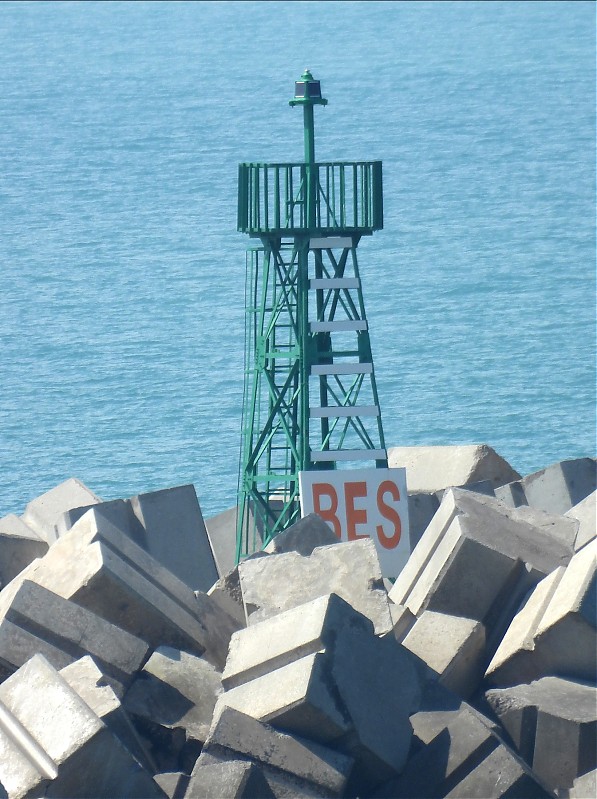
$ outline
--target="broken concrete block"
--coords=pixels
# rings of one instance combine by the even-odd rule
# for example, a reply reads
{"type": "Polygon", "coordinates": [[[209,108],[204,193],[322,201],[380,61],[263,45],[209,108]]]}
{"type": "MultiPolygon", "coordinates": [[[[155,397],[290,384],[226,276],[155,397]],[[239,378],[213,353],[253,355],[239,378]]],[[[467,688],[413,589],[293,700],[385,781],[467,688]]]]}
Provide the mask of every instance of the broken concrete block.
{"type": "Polygon", "coordinates": [[[474,799],[509,797],[523,797],[533,799],[547,799],[552,795],[537,779],[523,761],[502,743],[482,717],[463,702],[459,709],[446,714],[446,723],[428,743],[414,750],[400,776],[379,787],[372,796],[396,799],[422,799],[426,797],[448,797],[474,799]]]}
{"type": "Polygon", "coordinates": [[[239,564],[240,581],[247,618],[250,625],[325,594],[336,593],[344,599],[357,610],[372,620],[377,634],[388,632],[392,627],[387,598],[374,542],[370,538],[357,541],[340,543],[315,549],[310,556],[304,557],[295,552],[283,553],[244,561],[239,564]]]}
{"type": "Polygon", "coordinates": [[[597,492],[593,492],[576,505],[566,512],[566,516],[578,521],[578,529],[574,544],[575,552],[597,537],[597,492]]]}
{"type": "Polygon", "coordinates": [[[0,729],[0,783],[11,798],[30,796],[61,797],[74,796],[112,797],[119,796],[151,798],[165,796],[158,785],[76,692],[41,655],[36,655],[0,685],[0,711],[2,718],[0,729]]]}
{"type": "Polygon", "coordinates": [[[48,543],[40,537],[17,516],[12,513],[0,519],[0,589],[8,583],[35,559],[43,556],[48,551],[48,543]]]}
{"type": "Polygon", "coordinates": [[[280,777],[289,779],[297,791],[294,795],[320,796],[325,795],[340,796],[345,788],[353,763],[352,758],[319,744],[276,730],[269,725],[258,721],[231,708],[224,708],[213,724],[198,763],[198,768],[211,763],[230,760],[247,759],[261,766],[268,783],[276,796],[281,795],[292,796],[291,792],[279,794],[275,787],[280,777]]]}
{"type": "Polygon", "coordinates": [[[513,741],[518,752],[543,782],[553,791],[571,787],[578,776],[597,768],[597,688],[593,685],[584,684],[556,677],[544,677],[537,681],[508,688],[491,690],[486,693],[487,700],[513,741]]]}
{"type": "Polygon", "coordinates": [[[269,554],[295,551],[304,556],[308,556],[318,547],[333,544],[337,544],[339,540],[327,524],[317,514],[313,513],[301,519],[296,523],[274,537],[263,550],[269,554]]]}
{"type": "Polygon", "coordinates": [[[392,447],[388,449],[388,463],[390,467],[405,467],[407,483],[409,493],[427,492],[431,493],[447,488],[486,480],[490,480],[494,487],[519,479],[520,475],[500,456],[489,445],[474,445],[402,447],[392,447]]]}
{"type": "Polygon", "coordinates": [[[228,657],[222,677],[223,686],[228,690],[269,673],[305,656],[321,651],[334,641],[338,630],[346,624],[356,624],[373,634],[373,623],[336,594],[329,594],[288,610],[236,633],[231,637],[228,657]]]}
{"type": "Polygon", "coordinates": [[[485,668],[485,630],[483,624],[476,620],[452,616],[427,610],[423,612],[402,641],[402,645],[422,659],[432,669],[436,672],[440,683],[464,699],[468,698],[474,693],[483,677],[485,668]]]}
{"type": "Polygon", "coordinates": [[[120,700],[108,682],[95,661],[91,656],[87,655],[73,662],[59,671],[60,675],[69,684],[145,769],[152,774],[157,770],[156,765],[143,745],[129,717],[122,706],[120,700]]]}
{"type": "Polygon", "coordinates": [[[37,653],[42,653],[57,670],[88,654],[93,655],[103,672],[115,688],[129,684],[133,675],[144,661],[148,650],[146,642],[121,629],[85,608],[68,601],[32,581],[19,576],[0,593],[0,665],[5,674],[13,672],[37,653]]]}
{"type": "Polygon", "coordinates": [[[538,584],[516,615],[488,667],[486,676],[491,684],[499,686],[517,685],[521,682],[530,682],[543,676],[558,675],[593,682],[597,670],[596,601],[596,576],[597,540],[587,545],[574,555],[568,567],[557,569],[538,584]]]}
{"type": "Polygon", "coordinates": [[[144,739],[149,742],[151,754],[161,771],[189,771],[198,756],[209,731],[217,698],[222,691],[221,674],[209,663],[186,652],[168,647],[159,647],[151,656],[125,695],[123,704],[144,739]]]}
{"type": "MultiPolygon", "coordinates": [[[[138,495],[126,500],[117,500],[97,505],[93,508],[116,527],[131,537],[133,541],[151,555],[172,573],[194,590],[207,591],[219,577],[194,486],[190,484],[138,495]]],[[[93,506],[87,505],[69,511],[62,516],[57,528],[61,535],[68,530],[93,506]]]]}
{"type": "Polygon", "coordinates": [[[446,493],[440,507],[402,572],[398,576],[389,596],[394,603],[406,606],[418,617],[425,609],[482,621],[486,627],[488,652],[490,657],[525,595],[541,578],[560,565],[568,563],[572,554],[570,547],[548,532],[520,519],[515,512],[493,498],[457,489],[450,489],[446,493]]]}
{"type": "Polygon", "coordinates": [[[21,517],[22,521],[43,539],[51,544],[57,539],[56,525],[62,514],[73,508],[93,505],[102,501],[77,478],[71,478],[33,500],[29,503],[21,517]]]}
{"type": "Polygon", "coordinates": [[[527,504],[551,513],[563,514],[596,490],[596,461],[592,458],[580,458],[556,463],[548,467],[516,481],[515,485],[496,489],[496,496],[509,505],[527,504]]]}
{"type": "Polygon", "coordinates": [[[203,594],[194,592],[129,538],[92,509],[81,518],[70,531],[59,538],[37,565],[31,579],[61,596],[89,609],[116,625],[140,637],[152,646],[169,645],[199,654],[203,653],[219,667],[223,667],[227,645],[226,635],[231,635],[238,625],[203,594]]]}
{"type": "Polygon", "coordinates": [[[219,697],[214,714],[216,719],[224,707],[231,707],[258,720],[270,723],[279,730],[295,734],[323,744],[331,743],[350,731],[352,725],[349,717],[340,703],[331,684],[329,664],[324,652],[305,656],[227,691],[219,697]]]}
{"type": "Polygon", "coordinates": [[[269,786],[262,770],[256,765],[248,761],[236,760],[207,765],[198,762],[191,776],[185,796],[191,799],[198,797],[202,799],[266,799],[275,799],[275,795],[269,786]]]}

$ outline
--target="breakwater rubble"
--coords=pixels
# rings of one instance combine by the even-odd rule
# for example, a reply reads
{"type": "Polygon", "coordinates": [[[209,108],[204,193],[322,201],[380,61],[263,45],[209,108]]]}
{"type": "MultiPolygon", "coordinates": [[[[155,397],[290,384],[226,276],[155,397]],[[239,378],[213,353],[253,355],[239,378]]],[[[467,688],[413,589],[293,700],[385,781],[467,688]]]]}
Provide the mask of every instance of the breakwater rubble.
{"type": "Polygon", "coordinates": [[[318,515],[308,516],[275,538],[266,549],[234,566],[235,508],[204,521],[193,485],[181,486],[105,503],[78,479],[70,479],[29,502],[22,513],[0,518],[0,797],[151,797],[224,799],[308,797],[526,799],[586,799],[597,795],[597,698],[595,458],[583,458],[554,464],[522,477],[489,446],[392,448],[389,465],[407,467],[412,554],[395,581],[383,579],[372,539],[339,542],[318,515]]]}

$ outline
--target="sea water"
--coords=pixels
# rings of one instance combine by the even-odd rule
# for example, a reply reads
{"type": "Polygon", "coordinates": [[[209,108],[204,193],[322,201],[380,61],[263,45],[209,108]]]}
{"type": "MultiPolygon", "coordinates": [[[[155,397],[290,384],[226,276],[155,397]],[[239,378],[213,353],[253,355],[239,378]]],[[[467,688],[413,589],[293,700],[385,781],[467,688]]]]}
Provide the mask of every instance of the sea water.
{"type": "Polygon", "coordinates": [[[591,2],[369,2],[2,2],[0,8],[0,514],[21,513],[27,501],[74,475],[105,500],[192,482],[207,517],[236,502],[243,378],[245,237],[236,232],[237,162],[302,159],[302,111],[287,106],[305,66],[320,80],[329,106],[316,109],[316,156],[321,160],[383,160],[385,229],[360,243],[359,258],[387,445],[489,443],[523,474],[563,459],[595,454],[595,5],[591,2]]]}

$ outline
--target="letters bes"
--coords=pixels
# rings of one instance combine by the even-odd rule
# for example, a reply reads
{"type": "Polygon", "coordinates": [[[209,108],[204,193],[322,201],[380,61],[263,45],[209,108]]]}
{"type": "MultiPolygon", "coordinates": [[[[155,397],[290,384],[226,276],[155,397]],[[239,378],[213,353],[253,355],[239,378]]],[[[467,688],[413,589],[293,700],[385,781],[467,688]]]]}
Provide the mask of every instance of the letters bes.
{"type": "Polygon", "coordinates": [[[396,577],[402,569],[410,554],[408,519],[408,503],[405,468],[380,469],[303,471],[299,475],[301,509],[303,517],[315,512],[331,527],[341,541],[347,541],[370,537],[376,542],[383,577],[396,577]]]}

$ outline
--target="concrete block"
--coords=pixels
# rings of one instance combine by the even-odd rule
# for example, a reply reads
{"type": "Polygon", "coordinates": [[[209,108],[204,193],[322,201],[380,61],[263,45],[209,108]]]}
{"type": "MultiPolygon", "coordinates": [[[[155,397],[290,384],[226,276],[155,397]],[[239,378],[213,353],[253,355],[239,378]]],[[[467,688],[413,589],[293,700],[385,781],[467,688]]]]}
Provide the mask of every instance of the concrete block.
{"type": "Polygon", "coordinates": [[[73,662],[59,671],[60,675],[104,723],[143,767],[152,774],[157,771],[156,765],[145,748],[128,715],[121,705],[120,699],[109,684],[95,661],[91,656],[87,655],[73,662]]]}
{"type": "Polygon", "coordinates": [[[236,633],[231,637],[228,657],[222,678],[223,684],[227,690],[267,674],[296,660],[323,650],[334,642],[338,629],[348,624],[356,624],[373,634],[373,623],[369,620],[336,594],[328,594],[288,610],[236,633]]]}
{"type": "Polygon", "coordinates": [[[92,509],[85,514],[68,533],[62,536],[38,562],[32,579],[57,594],[91,610],[114,624],[140,637],[152,646],[169,645],[198,654],[204,653],[218,667],[223,667],[228,638],[238,625],[200,592],[194,592],[129,538],[92,509]]]}
{"type": "Polygon", "coordinates": [[[402,645],[426,662],[428,666],[436,672],[440,683],[464,699],[469,698],[476,690],[483,677],[486,663],[485,656],[485,628],[481,622],[463,617],[457,617],[431,611],[424,611],[403,639],[402,645]]]}
{"type": "Polygon", "coordinates": [[[29,503],[20,519],[50,545],[57,539],[56,524],[64,513],[73,508],[93,505],[102,501],[77,478],[71,478],[33,500],[29,503]]]}
{"type": "Polygon", "coordinates": [[[393,634],[396,640],[401,643],[416,621],[416,616],[406,607],[390,602],[389,606],[393,627],[393,634]]]}
{"type": "MultiPolygon", "coordinates": [[[[94,509],[116,527],[131,537],[134,542],[141,547],[172,573],[194,590],[207,591],[219,577],[194,485],[184,485],[138,495],[126,500],[117,500],[96,505],[94,509]]],[[[60,534],[68,531],[92,506],[88,505],[70,510],[60,518],[57,529],[60,534]]]]}
{"type": "Polygon", "coordinates": [[[577,777],[597,767],[597,688],[593,685],[584,684],[556,677],[545,677],[537,681],[508,688],[491,690],[486,693],[487,700],[513,741],[516,749],[542,781],[553,791],[571,788],[577,777]]]}
{"type": "Polygon", "coordinates": [[[304,557],[295,552],[290,552],[244,561],[239,566],[240,581],[248,623],[251,625],[320,596],[332,593],[338,594],[357,610],[373,621],[376,633],[381,634],[392,629],[387,596],[374,543],[370,538],[357,541],[316,548],[310,556],[304,557]]]}
{"type": "Polygon", "coordinates": [[[427,528],[440,505],[440,500],[435,493],[408,493],[408,501],[409,535],[411,550],[412,551],[420,539],[427,528]]]}
{"type": "Polygon", "coordinates": [[[409,493],[425,492],[432,493],[446,488],[489,480],[494,487],[519,479],[520,475],[500,456],[487,444],[475,445],[402,447],[391,447],[388,451],[388,462],[390,467],[405,467],[407,483],[409,493]]]}
{"type": "Polygon", "coordinates": [[[458,489],[450,489],[445,495],[440,507],[402,572],[398,576],[389,596],[394,603],[406,606],[418,617],[425,609],[482,621],[486,628],[489,657],[497,647],[502,635],[528,590],[553,569],[570,561],[572,549],[543,527],[539,528],[519,518],[515,512],[493,498],[458,489]]]}
{"type": "Polygon", "coordinates": [[[231,571],[219,578],[217,582],[207,591],[207,594],[214,603],[218,605],[221,609],[235,619],[240,627],[246,627],[246,616],[242,596],[238,567],[234,567],[231,571]]]}
{"type": "Polygon", "coordinates": [[[291,784],[296,779],[297,795],[323,795],[341,796],[344,790],[353,764],[352,758],[319,744],[276,730],[269,725],[251,718],[231,708],[224,708],[213,724],[198,763],[202,766],[209,763],[230,760],[249,760],[261,766],[268,782],[275,795],[291,796],[291,793],[281,794],[275,789],[276,782],[271,780],[272,772],[290,777],[291,784]]]}
{"type": "Polygon", "coordinates": [[[594,458],[580,458],[556,463],[546,468],[526,476],[516,482],[514,486],[500,488],[496,489],[496,496],[509,504],[527,504],[551,513],[563,514],[596,490],[596,462],[594,458]]]}
{"type": "Polygon", "coordinates": [[[597,769],[582,775],[575,780],[572,788],[565,795],[562,791],[561,795],[567,799],[593,799],[593,797],[597,796],[597,769]]]}
{"type": "Polygon", "coordinates": [[[596,617],[597,613],[596,580],[597,541],[590,543],[576,553],[566,568],[557,569],[538,584],[514,618],[487,669],[486,677],[491,684],[499,686],[515,685],[521,682],[530,682],[543,676],[558,675],[580,680],[594,681],[597,668],[596,617]]]}
{"type": "Polygon", "coordinates": [[[88,654],[93,656],[104,674],[115,688],[129,684],[133,675],[144,661],[148,650],[147,643],[109,622],[85,608],[70,602],[30,580],[21,580],[20,575],[0,593],[0,664],[5,674],[13,672],[37,653],[42,653],[57,670],[88,654]]]}
{"type": "Polygon", "coordinates": [[[44,540],[30,528],[17,516],[12,513],[0,519],[0,589],[15,577],[35,559],[43,556],[48,551],[48,543],[44,540]]]}
{"type": "Polygon", "coordinates": [[[30,796],[61,797],[74,796],[112,797],[119,796],[151,798],[165,796],[160,788],[86,703],[42,656],[36,655],[0,686],[0,712],[3,720],[0,729],[0,783],[10,798],[30,796]]]}
{"type": "Polygon", "coordinates": [[[326,523],[317,514],[311,513],[277,535],[263,550],[269,554],[273,554],[285,552],[297,552],[301,555],[306,556],[310,555],[315,548],[339,543],[338,538],[326,523]]]}
{"type": "Polygon", "coordinates": [[[528,797],[546,799],[552,795],[536,778],[522,760],[503,744],[488,724],[465,702],[460,708],[447,714],[446,723],[426,745],[420,747],[413,752],[400,776],[379,787],[373,796],[397,799],[422,799],[426,797],[449,797],[473,799],[483,799],[505,797],[528,797]]]}
{"type": "Polygon", "coordinates": [[[231,707],[256,719],[270,723],[281,731],[293,733],[323,744],[331,743],[347,733],[352,728],[350,718],[339,701],[330,676],[329,660],[323,652],[306,656],[229,690],[218,698],[214,716],[217,717],[224,707],[231,707]]]}
{"type": "Polygon", "coordinates": [[[576,505],[566,512],[566,516],[578,521],[578,529],[574,544],[575,552],[597,537],[597,492],[593,492],[576,505]]]}
{"type": "Polygon", "coordinates": [[[210,764],[198,763],[192,774],[185,796],[191,799],[198,797],[202,799],[256,799],[275,799],[275,794],[271,789],[261,769],[256,765],[248,761],[235,760],[210,764]]]}
{"type": "MultiPolygon", "coordinates": [[[[239,509],[235,506],[205,521],[207,532],[216,563],[219,576],[222,577],[234,569],[236,565],[236,553],[237,521],[239,509]]],[[[262,540],[260,532],[257,528],[256,533],[258,543],[262,540]]],[[[250,517],[251,530],[254,526],[251,515],[250,517]]],[[[258,544],[257,549],[261,548],[258,544]]]]}
{"type": "MultiPolygon", "coordinates": [[[[184,799],[190,779],[190,775],[179,772],[163,772],[154,775],[154,779],[169,799],[184,799]]],[[[200,796],[200,793],[189,794],[189,796],[200,796]]]]}
{"type": "Polygon", "coordinates": [[[406,761],[412,737],[412,729],[409,718],[419,705],[421,694],[419,678],[410,654],[391,636],[378,638],[358,625],[346,625],[339,629],[330,654],[332,661],[331,674],[341,700],[352,722],[352,728],[348,734],[334,745],[356,758],[350,786],[357,796],[369,791],[380,782],[400,772],[406,761]]]}
{"type": "Polygon", "coordinates": [[[222,691],[221,675],[210,663],[189,653],[168,647],[159,647],[151,656],[125,695],[123,704],[144,739],[149,742],[149,750],[160,771],[189,771],[198,756],[209,731],[217,698],[222,691]]]}

